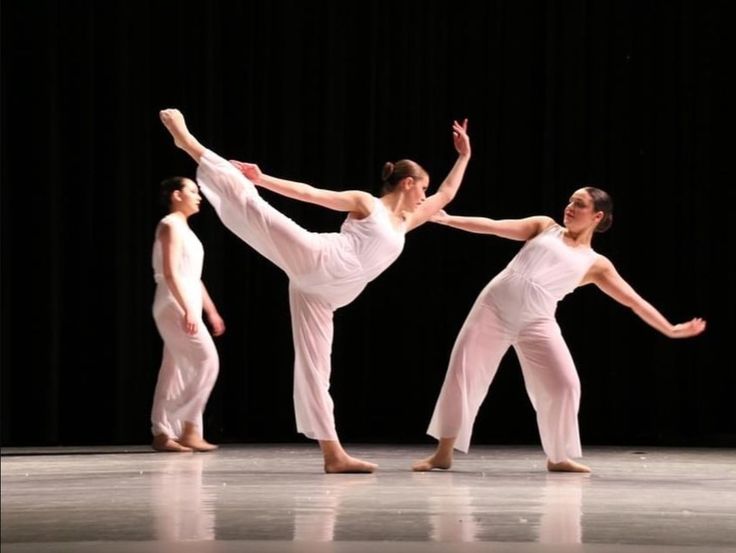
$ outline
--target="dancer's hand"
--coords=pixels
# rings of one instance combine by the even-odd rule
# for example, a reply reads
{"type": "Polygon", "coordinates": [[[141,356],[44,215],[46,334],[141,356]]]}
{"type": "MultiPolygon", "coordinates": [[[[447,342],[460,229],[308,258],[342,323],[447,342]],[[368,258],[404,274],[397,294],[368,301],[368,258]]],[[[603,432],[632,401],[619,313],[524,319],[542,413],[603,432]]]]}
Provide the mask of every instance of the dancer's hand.
{"type": "Polygon", "coordinates": [[[698,317],[684,323],[674,325],[670,338],[686,338],[696,336],[703,332],[706,327],[706,321],[698,317]]]}
{"type": "Polygon", "coordinates": [[[216,313],[209,313],[207,316],[212,329],[212,336],[218,336],[222,335],[225,331],[225,325],[224,320],[220,317],[219,313],[215,312],[216,313]]]}
{"type": "Polygon", "coordinates": [[[191,335],[195,335],[198,330],[198,326],[196,317],[192,316],[188,311],[184,313],[183,322],[183,328],[186,334],[191,335]]]}
{"type": "Polygon", "coordinates": [[[257,164],[250,163],[234,160],[230,160],[230,163],[234,165],[243,175],[255,184],[258,184],[263,175],[263,174],[257,164]]]}
{"type": "Polygon", "coordinates": [[[431,222],[443,224],[446,223],[450,216],[449,215],[445,210],[440,210],[434,215],[430,218],[431,222]]]}
{"type": "Polygon", "coordinates": [[[470,156],[471,151],[470,140],[467,134],[467,129],[468,121],[466,117],[461,124],[456,121],[453,121],[453,139],[455,148],[459,155],[464,156],[470,156]]]}

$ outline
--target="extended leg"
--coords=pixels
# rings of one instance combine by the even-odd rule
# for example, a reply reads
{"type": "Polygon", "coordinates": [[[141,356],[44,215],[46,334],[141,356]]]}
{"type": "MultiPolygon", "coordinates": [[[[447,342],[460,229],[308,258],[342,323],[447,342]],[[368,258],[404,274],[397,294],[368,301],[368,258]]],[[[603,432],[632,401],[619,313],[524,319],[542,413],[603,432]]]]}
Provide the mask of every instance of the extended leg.
{"type": "Polygon", "coordinates": [[[254,185],[228,161],[207,149],[192,136],[185,124],[183,116],[178,110],[169,109],[160,111],[161,120],[173,137],[176,145],[184,150],[198,163],[197,180],[203,193],[227,228],[262,255],[277,265],[292,279],[311,272],[318,266],[323,250],[323,236],[307,231],[262,199],[254,185]]]}
{"type": "Polygon", "coordinates": [[[183,116],[177,109],[166,109],[160,111],[159,115],[162,122],[174,139],[175,145],[186,152],[198,163],[205,149],[188,130],[183,116]]]}

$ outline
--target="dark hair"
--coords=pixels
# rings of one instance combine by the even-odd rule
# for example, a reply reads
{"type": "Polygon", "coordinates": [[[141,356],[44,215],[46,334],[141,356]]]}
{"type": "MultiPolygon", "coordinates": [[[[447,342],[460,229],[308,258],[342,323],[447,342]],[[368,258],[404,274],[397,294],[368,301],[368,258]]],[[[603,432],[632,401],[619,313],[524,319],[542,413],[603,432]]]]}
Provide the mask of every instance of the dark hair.
{"type": "Polygon", "coordinates": [[[186,177],[170,177],[163,180],[160,184],[160,200],[162,205],[167,209],[171,209],[171,196],[173,192],[183,190],[185,183],[186,177]]]}
{"type": "Polygon", "coordinates": [[[381,178],[382,183],[381,188],[381,195],[392,192],[398,183],[402,180],[409,177],[416,179],[428,176],[427,172],[417,163],[408,159],[404,159],[394,162],[386,162],[383,167],[381,178]]]}
{"type": "Polygon", "coordinates": [[[595,212],[599,211],[603,212],[603,217],[596,227],[595,232],[603,233],[611,227],[613,220],[613,203],[609,194],[603,190],[595,187],[588,186],[583,189],[591,196],[593,203],[593,208],[595,212]]]}

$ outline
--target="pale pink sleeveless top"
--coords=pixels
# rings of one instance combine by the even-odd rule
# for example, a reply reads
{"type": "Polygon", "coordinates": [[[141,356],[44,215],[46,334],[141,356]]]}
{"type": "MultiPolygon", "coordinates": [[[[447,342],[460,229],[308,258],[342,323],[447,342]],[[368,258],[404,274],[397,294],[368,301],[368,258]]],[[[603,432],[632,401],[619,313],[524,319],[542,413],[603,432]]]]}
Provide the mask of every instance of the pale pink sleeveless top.
{"type": "Polygon", "coordinates": [[[515,320],[527,320],[531,318],[553,316],[558,302],[578,286],[598,256],[593,249],[588,247],[574,247],[563,242],[564,228],[555,224],[527,242],[507,266],[489,284],[484,292],[489,304],[506,313],[515,320]]]}
{"type": "MultiPolygon", "coordinates": [[[[181,277],[184,288],[183,292],[193,300],[193,307],[201,309],[202,301],[201,278],[203,266],[204,252],[202,244],[198,238],[185,222],[174,219],[174,223],[181,238],[181,251],[178,261],[177,274],[181,277]]],[[[161,226],[159,222],[156,231],[152,254],[152,262],[154,279],[158,286],[154,303],[154,311],[157,306],[162,307],[164,302],[175,302],[174,296],[169,291],[164,276],[162,246],[159,234],[161,226]]]]}
{"type": "Polygon", "coordinates": [[[346,218],[341,227],[339,233],[322,233],[318,234],[323,254],[323,258],[318,271],[296,277],[296,287],[307,293],[320,296],[334,308],[346,305],[353,301],[369,283],[379,275],[397,259],[403,249],[405,241],[405,229],[393,227],[389,212],[380,199],[374,197],[374,208],[368,216],[362,219],[346,218]]]}

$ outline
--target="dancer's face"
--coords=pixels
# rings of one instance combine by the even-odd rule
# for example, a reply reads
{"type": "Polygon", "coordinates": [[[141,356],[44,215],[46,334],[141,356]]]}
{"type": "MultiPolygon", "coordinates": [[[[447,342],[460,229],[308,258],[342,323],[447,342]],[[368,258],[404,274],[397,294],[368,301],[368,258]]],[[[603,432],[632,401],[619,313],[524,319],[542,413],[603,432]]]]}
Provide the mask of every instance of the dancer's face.
{"type": "Polygon", "coordinates": [[[415,210],[426,198],[426,194],[429,184],[429,179],[426,175],[420,177],[407,179],[406,194],[406,208],[409,212],[415,210]]]}
{"type": "Polygon", "coordinates": [[[603,217],[603,212],[594,210],[593,200],[589,193],[584,189],[579,189],[572,194],[564,212],[564,224],[567,229],[578,232],[590,227],[594,228],[603,217]]]}
{"type": "Polygon", "coordinates": [[[191,179],[185,179],[184,184],[182,189],[174,193],[175,205],[177,209],[188,215],[199,212],[199,206],[201,202],[201,197],[197,186],[191,179]]]}

